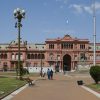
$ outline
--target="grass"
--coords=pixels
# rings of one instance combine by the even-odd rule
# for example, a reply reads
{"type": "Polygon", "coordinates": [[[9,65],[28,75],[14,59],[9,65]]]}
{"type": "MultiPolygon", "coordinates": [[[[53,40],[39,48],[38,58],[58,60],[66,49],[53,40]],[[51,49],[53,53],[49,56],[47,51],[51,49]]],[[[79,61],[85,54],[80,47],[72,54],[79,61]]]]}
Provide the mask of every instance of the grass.
{"type": "MultiPolygon", "coordinates": [[[[16,72],[0,72],[0,76],[9,77],[16,77],[16,72]]],[[[24,75],[25,76],[39,76],[39,73],[32,73],[24,75]]]]}
{"type": "MultiPolygon", "coordinates": [[[[27,83],[26,81],[21,81],[23,80],[16,79],[16,72],[0,72],[0,98],[1,98],[7,95],[17,89],[21,87],[27,83]]],[[[37,77],[40,75],[37,73],[32,73],[28,74],[23,76],[24,77],[37,77]]]]}
{"type": "Polygon", "coordinates": [[[97,92],[100,93],[100,83],[98,84],[92,84],[86,86],[97,92]]]}
{"type": "Polygon", "coordinates": [[[0,76],[16,76],[16,72],[0,72],[0,76]]]}
{"type": "Polygon", "coordinates": [[[26,82],[24,81],[18,80],[15,78],[10,78],[4,77],[6,78],[0,78],[0,98],[12,92],[22,86],[26,84],[26,82]]]}

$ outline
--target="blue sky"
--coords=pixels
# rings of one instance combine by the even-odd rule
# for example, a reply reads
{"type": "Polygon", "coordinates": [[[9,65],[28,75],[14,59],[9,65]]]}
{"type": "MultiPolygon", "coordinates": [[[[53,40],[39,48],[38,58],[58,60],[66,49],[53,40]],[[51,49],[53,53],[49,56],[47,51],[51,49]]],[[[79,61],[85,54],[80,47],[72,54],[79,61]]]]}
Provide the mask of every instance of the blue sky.
{"type": "MultiPolygon", "coordinates": [[[[13,13],[14,9],[19,8],[23,9],[27,12],[26,13],[25,19],[22,20],[23,28],[22,26],[21,32],[21,36],[23,40],[27,40],[30,43],[44,43],[47,38],[53,38],[62,37],[67,34],[71,35],[72,37],[83,38],[81,39],[86,38],[93,42],[93,23],[92,4],[92,0],[0,0],[0,23],[0,43],[8,43],[13,40],[17,39],[17,30],[14,26],[16,21],[14,18],[13,13]]],[[[100,27],[99,29],[100,23],[100,0],[95,0],[96,10],[96,28],[97,42],[100,42],[100,27]]]]}

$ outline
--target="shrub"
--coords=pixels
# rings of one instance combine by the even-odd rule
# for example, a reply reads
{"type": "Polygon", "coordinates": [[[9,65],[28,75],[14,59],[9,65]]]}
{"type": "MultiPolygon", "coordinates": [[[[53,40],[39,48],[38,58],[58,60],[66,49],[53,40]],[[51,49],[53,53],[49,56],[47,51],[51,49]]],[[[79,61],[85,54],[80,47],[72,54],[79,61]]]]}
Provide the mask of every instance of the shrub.
{"type": "Polygon", "coordinates": [[[21,70],[21,75],[29,74],[29,72],[26,68],[22,68],[22,66],[20,70],[21,70]]]}
{"type": "Polygon", "coordinates": [[[94,80],[97,85],[100,80],[100,66],[96,65],[97,66],[92,66],[90,69],[90,74],[91,76],[94,80]]]}

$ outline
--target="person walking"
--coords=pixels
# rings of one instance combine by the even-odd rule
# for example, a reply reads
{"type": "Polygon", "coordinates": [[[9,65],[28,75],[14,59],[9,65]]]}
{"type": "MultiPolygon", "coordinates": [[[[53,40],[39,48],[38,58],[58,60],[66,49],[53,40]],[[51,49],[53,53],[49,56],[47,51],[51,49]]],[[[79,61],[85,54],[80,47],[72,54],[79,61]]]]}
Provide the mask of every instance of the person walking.
{"type": "Polygon", "coordinates": [[[49,79],[50,80],[51,73],[49,68],[47,71],[48,80],[49,79]]]}
{"type": "Polygon", "coordinates": [[[50,79],[53,79],[53,70],[51,68],[50,75],[50,79]]]}
{"type": "Polygon", "coordinates": [[[43,69],[42,74],[42,76],[45,77],[45,71],[43,69]]]}

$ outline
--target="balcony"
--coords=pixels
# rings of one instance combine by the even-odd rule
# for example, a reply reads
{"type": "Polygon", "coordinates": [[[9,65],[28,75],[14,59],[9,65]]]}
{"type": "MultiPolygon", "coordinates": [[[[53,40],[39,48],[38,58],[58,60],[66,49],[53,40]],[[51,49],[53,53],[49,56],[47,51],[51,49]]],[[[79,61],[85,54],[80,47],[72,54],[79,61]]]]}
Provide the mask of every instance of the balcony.
{"type": "Polygon", "coordinates": [[[61,61],[60,57],[58,60],[56,57],[51,57],[53,58],[48,57],[47,60],[48,61],[53,61],[58,62],[56,61],[61,61]]]}

